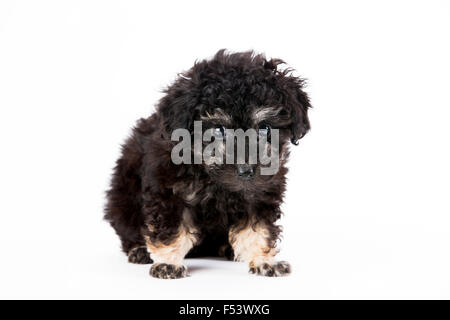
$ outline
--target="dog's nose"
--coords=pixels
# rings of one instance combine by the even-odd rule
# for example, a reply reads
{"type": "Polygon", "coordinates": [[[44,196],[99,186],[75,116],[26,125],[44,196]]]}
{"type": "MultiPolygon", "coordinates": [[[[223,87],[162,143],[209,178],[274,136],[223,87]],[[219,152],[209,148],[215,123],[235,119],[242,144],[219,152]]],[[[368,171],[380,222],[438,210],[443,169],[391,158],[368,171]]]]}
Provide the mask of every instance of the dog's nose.
{"type": "Polygon", "coordinates": [[[237,173],[240,178],[248,179],[253,177],[254,175],[254,170],[252,166],[247,164],[243,164],[241,165],[237,165],[237,173]]]}

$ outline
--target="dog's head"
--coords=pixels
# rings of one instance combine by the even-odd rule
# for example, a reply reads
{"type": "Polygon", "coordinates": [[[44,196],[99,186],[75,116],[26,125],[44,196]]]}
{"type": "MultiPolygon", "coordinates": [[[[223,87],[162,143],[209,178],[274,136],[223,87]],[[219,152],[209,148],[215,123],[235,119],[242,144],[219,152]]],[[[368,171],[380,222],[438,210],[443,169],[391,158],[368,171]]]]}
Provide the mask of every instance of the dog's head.
{"type": "MultiPolygon", "coordinates": [[[[164,128],[169,135],[177,129],[188,129],[194,138],[194,130],[200,120],[203,132],[208,131],[211,141],[217,141],[216,148],[212,153],[214,159],[201,162],[204,170],[213,180],[234,191],[264,187],[267,188],[274,177],[278,177],[286,172],[283,165],[287,158],[289,142],[295,144],[311,129],[308,117],[309,99],[303,90],[303,80],[292,75],[292,69],[278,69],[284,62],[278,59],[266,60],[263,55],[257,55],[251,52],[229,54],[221,50],[210,60],[205,60],[195,64],[190,70],[182,74],[167,90],[159,105],[159,110],[164,128]],[[249,159],[251,152],[248,137],[243,157],[246,163],[236,160],[239,155],[238,142],[230,149],[225,145],[229,141],[231,129],[235,130],[240,129],[245,132],[249,129],[254,129],[258,143],[258,155],[261,155],[260,149],[266,149],[268,157],[276,154],[280,169],[265,175],[261,169],[267,166],[267,161],[263,164],[259,156],[253,164],[249,159]],[[236,151],[233,164],[225,159],[230,150],[236,151]],[[216,156],[222,156],[223,164],[214,161],[216,156]],[[277,139],[276,144],[272,139],[277,139]]],[[[211,142],[203,141],[203,147],[211,142]]]]}

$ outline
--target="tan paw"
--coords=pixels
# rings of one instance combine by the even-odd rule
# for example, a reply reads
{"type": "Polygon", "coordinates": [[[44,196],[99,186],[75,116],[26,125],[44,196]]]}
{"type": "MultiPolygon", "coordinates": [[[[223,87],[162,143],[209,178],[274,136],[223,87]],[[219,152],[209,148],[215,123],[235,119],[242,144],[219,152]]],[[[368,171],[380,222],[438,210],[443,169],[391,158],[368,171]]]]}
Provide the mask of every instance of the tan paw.
{"type": "Polygon", "coordinates": [[[281,262],[269,263],[265,263],[255,266],[251,266],[249,271],[250,273],[264,276],[273,277],[278,277],[285,276],[291,273],[291,267],[288,262],[282,261],[281,262]]]}
{"type": "Polygon", "coordinates": [[[181,265],[177,265],[162,263],[156,263],[151,267],[150,271],[150,275],[153,277],[163,279],[177,279],[182,278],[187,276],[187,270],[185,266],[181,265]]]}

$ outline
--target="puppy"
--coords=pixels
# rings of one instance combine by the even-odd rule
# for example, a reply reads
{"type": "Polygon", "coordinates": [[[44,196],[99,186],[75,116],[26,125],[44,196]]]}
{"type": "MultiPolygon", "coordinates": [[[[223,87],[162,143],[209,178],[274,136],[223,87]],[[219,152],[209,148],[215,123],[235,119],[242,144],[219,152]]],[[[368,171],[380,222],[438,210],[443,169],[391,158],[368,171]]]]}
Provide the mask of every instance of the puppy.
{"type": "MultiPolygon", "coordinates": [[[[308,110],[310,106],[309,98],[303,90],[303,80],[292,75],[292,69],[278,67],[285,63],[278,59],[267,60],[263,55],[251,52],[231,53],[221,50],[212,59],[199,62],[186,72],[180,75],[173,84],[166,89],[164,97],[159,101],[155,113],[148,118],[139,120],[130,137],[122,147],[122,153],[114,170],[110,188],[107,192],[106,217],[122,241],[122,248],[131,263],[151,264],[150,275],[157,278],[171,279],[185,277],[188,272],[183,262],[185,257],[220,256],[248,263],[251,273],[266,276],[283,276],[291,272],[289,264],[275,260],[277,252],[276,244],[282,228],[275,223],[281,216],[280,207],[285,189],[287,170],[285,166],[288,156],[289,143],[296,144],[310,129],[308,110]],[[214,161],[224,148],[224,137],[229,129],[255,130],[263,143],[258,145],[258,150],[269,149],[271,156],[276,155],[277,169],[270,174],[261,174],[264,167],[259,158],[256,162],[228,162],[212,161],[190,162],[199,150],[183,151],[183,163],[174,162],[174,149],[180,141],[174,138],[175,130],[184,129],[190,136],[194,136],[196,122],[201,124],[200,135],[208,130],[212,131],[217,148],[212,154],[214,161]],[[270,150],[276,132],[277,148],[270,150]]],[[[197,142],[187,139],[185,146],[199,144],[203,149],[206,141],[197,142]]],[[[250,150],[247,145],[244,149],[244,160],[248,160],[250,150]]],[[[237,150],[236,145],[229,150],[237,150]]]]}

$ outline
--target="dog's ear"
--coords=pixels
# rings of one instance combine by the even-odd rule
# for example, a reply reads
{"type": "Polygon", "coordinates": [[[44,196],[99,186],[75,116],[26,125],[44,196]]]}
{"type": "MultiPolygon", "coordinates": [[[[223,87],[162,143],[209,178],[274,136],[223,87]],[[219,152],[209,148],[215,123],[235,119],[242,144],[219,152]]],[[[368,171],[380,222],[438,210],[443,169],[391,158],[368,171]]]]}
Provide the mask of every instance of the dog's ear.
{"type": "Polygon", "coordinates": [[[307,94],[303,90],[303,80],[296,78],[292,77],[290,78],[291,82],[288,91],[288,104],[290,105],[291,113],[291,142],[295,145],[297,145],[299,140],[310,130],[310,124],[308,116],[308,110],[311,106],[309,98],[307,94]]]}
{"type": "Polygon", "coordinates": [[[189,80],[184,78],[179,78],[174,84],[165,90],[165,96],[159,101],[158,110],[161,117],[162,123],[166,132],[170,134],[176,129],[182,128],[191,131],[193,130],[194,120],[198,115],[199,111],[198,101],[198,97],[189,80]]]}

